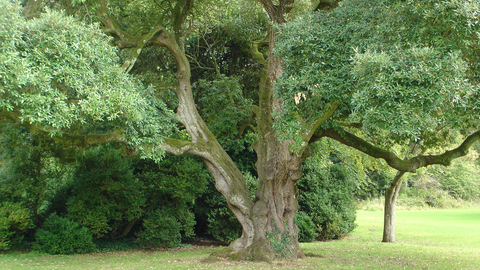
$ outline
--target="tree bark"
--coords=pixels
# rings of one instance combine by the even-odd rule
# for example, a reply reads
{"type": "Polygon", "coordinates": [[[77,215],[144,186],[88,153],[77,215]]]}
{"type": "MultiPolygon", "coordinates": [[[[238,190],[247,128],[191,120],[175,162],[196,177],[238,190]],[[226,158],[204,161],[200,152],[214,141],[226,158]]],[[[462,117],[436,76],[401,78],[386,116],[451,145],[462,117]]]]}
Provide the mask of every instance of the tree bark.
{"type": "Polygon", "coordinates": [[[294,222],[294,218],[298,207],[296,182],[301,178],[301,164],[308,155],[310,151],[305,151],[300,155],[293,153],[289,147],[290,142],[280,142],[273,126],[274,120],[272,116],[275,107],[280,108],[282,101],[274,97],[274,83],[282,73],[281,61],[273,54],[276,32],[272,27],[270,34],[268,63],[261,77],[259,96],[259,106],[256,113],[258,125],[256,129],[258,138],[253,147],[257,154],[256,166],[259,180],[255,201],[252,211],[252,217],[255,231],[254,242],[251,248],[255,259],[269,261],[275,256],[292,257],[296,258],[305,256],[298,243],[298,229],[294,222]],[[262,250],[270,250],[267,252],[258,252],[262,250]]]}
{"type": "Polygon", "coordinates": [[[405,173],[399,171],[394,178],[390,186],[386,189],[385,194],[384,217],[384,223],[383,238],[382,242],[386,242],[393,243],[395,242],[395,215],[396,201],[401,188],[402,182],[402,178],[405,173]]]}

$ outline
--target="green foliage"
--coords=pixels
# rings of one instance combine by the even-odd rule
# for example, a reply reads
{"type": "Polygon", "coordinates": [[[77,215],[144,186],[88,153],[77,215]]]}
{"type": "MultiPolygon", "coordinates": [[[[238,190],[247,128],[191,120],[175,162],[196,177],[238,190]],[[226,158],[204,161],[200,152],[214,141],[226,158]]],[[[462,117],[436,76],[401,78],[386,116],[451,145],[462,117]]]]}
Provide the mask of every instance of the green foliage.
{"type": "Polygon", "coordinates": [[[193,235],[195,223],[194,216],[191,211],[197,196],[202,193],[205,188],[208,174],[200,163],[195,158],[184,156],[180,157],[169,156],[158,164],[153,161],[123,158],[121,149],[116,149],[111,146],[100,146],[87,149],[78,158],[76,171],[73,176],[75,180],[70,189],[71,195],[66,204],[69,217],[88,228],[96,238],[102,237],[121,238],[131,234],[133,228],[141,238],[147,240],[152,244],[157,240],[158,244],[174,245],[182,237],[188,237],[193,235]],[[155,227],[174,228],[181,237],[168,240],[164,237],[169,234],[155,236],[155,227]]]}
{"type": "MultiPolygon", "coordinates": [[[[332,152],[328,158],[332,162],[325,162],[320,155],[315,155],[307,159],[302,169],[304,176],[296,183],[299,190],[299,210],[303,212],[310,217],[318,239],[336,239],[344,236],[354,229],[356,225],[354,223],[356,215],[355,210],[355,201],[354,194],[357,188],[358,182],[357,175],[352,167],[344,163],[344,161],[338,158],[341,154],[332,152]]],[[[312,226],[308,226],[305,234],[311,235],[312,226]]]]}
{"type": "Polygon", "coordinates": [[[39,135],[34,135],[27,129],[8,124],[1,124],[0,140],[1,158],[2,162],[0,170],[1,177],[0,182],[0,202],[20,204],[28,211],[29,218],[35,221],[36,225],[40,226],[44,218],[49,215],[52,199],[63,197],[65,190],[71,182],[71,166],[62,162],[59,157],[69,151],[63,151],[57,144],[49,142],[49,138],[39,135]]]}
{"type": "Polygon", "coordinates": [[[298,211],[296,214],[295,219],[295,223],[298,227],[299,231],[298,240],[300,242],[311,242],[315,240],[318,235],[316,228],[314,223],[308,214],[302,211],[298,211]]]}
{"type": "Polygon", "coordinates": [[[480,201],[480,168],[477,166],[471,166],[471,162],[470,164],[460,161],[456,163],[448,170],[444,168],[439,168],[436,173],[438,173],[438,180],[443,190],[447,191],[450,196],[457,199],[461,199],[467,201],[480,201]]]}
{"type": "Polygon", "coordinates": [[[193,87],[198,98],[198,104],[202,117],[209,127],[209,128],[219,141],[224,149],[238,152],[244,149],[245,140],[250,140],[251,144],[251,138],[239,139],[236,138],[241,125],[247,121],[251,113],[252,101],[243,97],[242,88],[237,78],[224,76],[220,76],[213,81],[199,80],[193,87]]]}
{"type": "Polygon", "coordinates": [[[408,186],[404,188],[404,196],[415,197],[419,199],[426,205],[437,208],[446,208],[457,207],[462,201],[467,202],[478,202],[480,199],[480,169],[476,163],[478,159],[478,151],[471,150],[467,156],[454,161],[450,167],[433,167],[419,171],[416,175],[411,175],[408,179],[408,186]]]}
{"type": "Polygon", "coordinates": [[[140,239],[147,244],[154,245],[164,245],[172,247],[177,246],[181,241],[181,233],[180,233],[182,226],[174,214],[169,211],[161,210],[157,210],[150,214],[148,218],[143,220],[143,229],[139,235],[140,239]]]}
{"type": "Polygon", "coordinates": [[[367,170],[366,175],[366,180],[361,184],[356,192],[356,197],[361,200],[363,200],[382,197],[390,184],[394,176],[391,172],[394,171],[387,168],[383,168],[381,169],[367,170]]]}
{"type": "Polygon", "coordinates": [[[58,216],[54,213],[47,218],[41,229],[37,230],[35,238],[34,249],[43,252],[51,254],[73,254],[93,252],[95,249],[91,234],[87,228],[82,227],[77,223],[67,218],[58,216]]]}
{"type": "Polygon", "coordinates": [[[30,218],[30,212],[20,203],[2,202],[0,205],[0,250],[6,250],[10,248],[13,244],[18,243],[22,240],[25,230],[33,227],[30,218]]]}
{"type": "Polygon", "coordinates": [[[278,112],[280,120],[276,127],[285,138],[298,138],[308,121],[322,117],[333,101],[342,104],[331,119],[362,123],[362,131],[380,144],[391,146],[393,141],[398,142],[423,140],[425,146],[436,144],[444,138],[436,138],[438,131],[447,126],[449,131],[466,126],[474,111],[477,93],[476,80],[471,75],[476,73],[478,68],[476,61],[479,29],[477,24],[468,23],[468,18],[462,13],[471,1],[405,1],[383,0],[370,1],[348,0],[330,12],[318,12],[300,17],[280,29],[275,53],[284,60],[285,70],[277,85],[279,95],[285,102],[285,110],[278,112]]]}
{"type": "Polygon", "coordinates": [[[273,231],[275,232],[267,232],[266,231],[265,236],[270,242],[270,246],[271,246],[274,253],[275,254],[280,257],[285,258],[291,257],[293,253],[293,248],[290,246],[292,242],[292,235],[286,231],[282,232],[278,231],[273,231]]]}
{"type": "Polygon", "coordinates": [[[38,125],[53,135],[76,131],[81,133],[93,124],[103,126],[108,123],[108,131],[118,127],[124,129],[128,142],[138,147],[145,156],[159,158],[161,151],[153,152],[142,145],[160,142],[164,136],[170,134],[173,115],[171,111],[167,110],[163,103],[154,98],[153,89],[145,89],[141,83],[131,77],[122,70],[118,62],[117,50],[110,45],[110,39],[105,36],[96,25],[86,25],[58,12],[48,10],[37,18],[27,21],[20,16],[20,8],[8,0],[1,0],[3,26],[0,31],[0,49],[3,60],[0,69],[2,76],[0,83],[1,100],[0,109],[9,114],[14,110],[13,117],[17,117],[23,122],[38,125]]]}
{"type": "MultiPolygon", "coordinates": [[[[196,222],[194,213],[194,208],[200,196],[206,190],[210,175],[203,165],[197,158],[189,156],[167,156],[161,163],[157,164],[151,161],[144,160],[140,161],[136,164],[136,177],[144,183],[145,188],[143,192],[148,198],[147,204],[153,209],[147,213],[145,218],[150,220],[149,223],[156,226],[165,221],[161,221],[163,215],[170,219],[170,216],[178,222],[178,227],[175,229],[184,237],[190,237],[194,235],[194,229],[196,222]]],[[[143,232],[139,235],[142,239],[143,232]]],[[[152,238],[154,234],[149,234],[152,238]]]]}
{"type": "Polygon", "coordinates": [[[121,149],[117,149],[107,146],[97,146],[89,148],[78,156],[76,169],[72,176],[74,180],[70,190],[71,195],[66,202],[68,217],[89,229],[92,234],[97,238],[109,233],[113,238],[118,237],[124,234],[124,230],[128,228],[129,223],[139,218],[143,215],[146,198],[143,192],[144,187],[143,183],[134,178],[130,159],[123,158],[121,149]]]}
{"type": "MultiPolygon", "coordinates": [[[[215,188],[215,183],[213,179],[211,179],[205,191],[199,199],[197,200],[195,208],[196,217],[201,226],[203,226],[204,233],[208,234],[217,240],[227,243],[229,243],[241,237],[242,229],[240,224],[233,213],[228,206],[224,196],[219,193],[215,188]]],[[[258,185],[258,179],[247,172],[243,174],[250,192],[250,196],[253,198],[258,185]]]]}

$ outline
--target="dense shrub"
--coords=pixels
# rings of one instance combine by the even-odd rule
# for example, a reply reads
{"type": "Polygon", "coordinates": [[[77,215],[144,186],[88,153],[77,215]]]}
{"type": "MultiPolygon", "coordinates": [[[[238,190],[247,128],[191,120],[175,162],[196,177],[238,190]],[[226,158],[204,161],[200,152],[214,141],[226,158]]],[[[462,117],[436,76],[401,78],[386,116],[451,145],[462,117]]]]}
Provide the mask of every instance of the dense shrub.
{"type": "Polygon", "coordinates": [[[295,222],[298,227],[299,230],[298,239],[300,242],[311,242],[315,240],[318,235],[315,224],[314,223],[310,217],[306,213],[302,211],[298,211],[296,214],[295,218],[295,222]]]}
{"type": "Polygon", "coordinates": [[[23,238],[23,234],[25,230],[32,227],[30,220],[30,212],[20,203],[4,202],[0,204],[0,250],[5,250],[9,249],[12,245],[20,242],[23,238]]]}
{"type": "Polygon", "coordinates": [[[175,234],[180,233],[182,238],[187,238],[195,235],[195,227],[196,223],[194,211],[194,207],[197,203],[198,197],[205,192],[208,180],[210,176],[203,163],[198,158],[186,155],[180,156],[168,156],[158,164],[147,160],[138,161],[135,165],[135,177],[144,184],[144,188],[143,192],[147,197],[148,212],[143,218],[142,232],[138,235],[144,240],[151,239],[147,241],[152,244],[156,241],[160,244],[176,245],[175,236],[172,240],[165,241],[165,237],[161,236],[159,232],[151,231],[155,226],[164,226],[168,228],[171,224],[176,224],[175,234]],[[150,230],[151,233],[145,233],[150,230]]]}
{"type": "MultiPolygon", "coordinates": [[[[229,243],[241,236],[242,230],[241,226],[232,211],[228,207],[224,196],[217,191],[215,187],[215,183],[213,178],[210,178],[210,181],[205,192],[197,201],[195,209],[196,219],[200,221],[203,232],[198,233],[200,234],[204,233],[211,236],[217,240],[227,243],[229,243]]],[[[252,198],[258,185],[258,179],[250,174],[249,172],[245,172],[244,176],[252,198]]]]}
{"type": "Polygon", "coordinates": [[[131,159],[124,158],[122,150],[107,145],[88,148],[81,154],[77,158],[77,165],[73,177],[73,183],[70,189],[70,195],[66,203],[68,215],[68,217],[89,229],[93,236],[97,238],[108,236],[115,238],[120,237],[125,237],[133,226],[130,224],[141,218],[144,212],[144,208],[146,203],[146,196],[143,183],[134,178],[132,163],[131,159]]]}
{"type": "Polygon", "coordinates": [[[143,230],[139,234],[139,238],[145,243],[149,245],[161,245],[171,247],[179,245],[181,242],[182,237],[181,232],[182,225],[178,220],[173,213],[165,210],[158,210],[150,214],[148,218],[144,219],[143,224],[143,230]]]}
{"type": "Polygon", "coordinates": [[[47,218],[41,229],[37,230],[35,237],[36,241],[33,246],[35,250],[51,254],[79,254],[92,252],[96,249],[92,239],[92,235],[87,228],[81,226],[77,223],[68,218],[61,217],[54,213],[47,218]]]}
{"type": "MultiPolygon", "coordinates": [[[[348,165],[342,163],[332,152],[332,156],[328,158],[332,161],[325,166],[325,162],[318,156],[313,156],[307,159],[303,167],[304,176],[296,183],[299,190],[299,210],[309,216],[313,223],[317,234],[317,239],[333,239],[341,237],[347,234],[355,228],[354,222],[356,218],[355,203],[354,193],[357,188],[355,174],[348,165]]],[[[309,226],[308,230],[301,233],[305,234],[311,230],[313,226],[309,226]]]]}
{"type": "Polygon", "coordinates": [[[443,190],[447,191],[449,195],[457,199],[460,199],[468,201],[480,201],[480,167],[472,164],[459,162],[455,162],[451,167],[447,168],[438,168],[437,173],[439,182],[443,190]]]}

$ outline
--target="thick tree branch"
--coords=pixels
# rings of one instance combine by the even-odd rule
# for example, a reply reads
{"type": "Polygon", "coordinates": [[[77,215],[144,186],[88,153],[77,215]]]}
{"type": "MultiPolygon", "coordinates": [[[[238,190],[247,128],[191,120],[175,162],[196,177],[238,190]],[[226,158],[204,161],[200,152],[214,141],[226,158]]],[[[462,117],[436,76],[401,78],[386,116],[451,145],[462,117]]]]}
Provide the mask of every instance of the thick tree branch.
{"type": "Polygon", "coordinates": [[[338,132],[332,129],[328,129],[315,136],[316,138],[327,137],[331,138],[343,144],[347,145],[375,158],[380,158],[385,160],[389,166],[402,172],[415,172],[419,168],[437,164],[445,166],[449,166],[452,160],[466,155],[469,149],[473,144],[475,142],[480,139],[480,130],[472,134],[465,139],[461,145],[454,149],[450,150],[438,155],[421,155],[421,154],[409,159],[403,160],[393,153],[373,145],[370,143],[348,132],[344,131],[338,132]]]}
{"type": "Polygon", "coordinates": [[[181,140],[177,139],[168,138],[166,139],[165,139],[161,147],[163,147],[166,152],[177,156],[179,155],[186,154],[190,154],[202,157],[203,156],[205,151],[196,143],[194,143],[190,141],[181,140]]]}
{"type": "Polygon", "coordinates": [[[288,14],[292,9],[293,8],[294,0],[279,0],[278,5],[275,5],[272,0],[260,0],[261,3],[265,10],[269,16],[271,21],[277,24],[285,23],[286,21],[284,14],[288,14]]]}
{"type": "Polygon", "coordinates": [[[114,21],[110,16],[108,10],[107,3],[106,5],[106,0],[100,0],[99,3],[100,5],[97,11],[98,16],[102,24],[103,30],[105,33],[113,37],[115,41],[114,40],[115,45],[121,49],[126,48],[131,48],[136,47],[138,42],[138,38],[133,37],[127,32],[122,30],[114,21]]]}
{"type": "Polygon", "coordinates": [[[183,46],[185,36],[186,37],[183,27],[184,29],[184,24],[193,7],[193,0],[179,0],[178,2],[177,0],[177,5],[173,8],[172,13],[173,28],[175,36],[176,41],[182,48],[183,46]]]}
{"type": "Polygon", "coordinates": [[[353,128],[359,129],[363,127],[363,124],[358,122],[341,122],[337,121],[338,125],[342,127],[353,128]]]}
{"type": "Polygon", "coordinates": [[[115,130],[109,133],[95,134],[87,133],[89,134],[73,134],[65,133],[61,135],[56,135],[52,136],[51,133],[45,130],[41,127],[34,125],[29,125],[29,128],[32,134],[40,134],[46,137],[50,137],[53,141],[63,144],[66,148],[73,147],[84,148],[88,146],[104,144],[109,143],[121,143],[127,145],[123,132],[123,130],[115,130]]]}
{"type": "Polygon", "coordinates": [[[255,128],[252,124],[256,117],[256,115],[254,111],[253,110],[247,122],[245,123],[240,127],[238,132],[236,136],[238,138],[242,136],[246,128],[250,130],[254,133],[256,133],[256,129],[255,128]]]}
{"type": "Polygon", "coordinates": [[[252,43],[250,52],[251,52],[252,57],[263,66],[265,66],[267,65],[267,61],[264,56],[259,50],[260,47],[265,47],[269,46],[268,41],[256,41],[252,43]]]}
{"type": "Polygon", "coordinates": [[[303,139],[305,143],[306,142],[309,142],[314,134],[318,127],[330,118],[339,106],[340,104],[341,103],[333,102],[329,104],[328,103],[324,110],[324,115],[320,118],[314,120],[310,123],[309,123],[303,139]]]}
{"type": "Polygon", "coordinates": [[[138,58],[140,54],[144,48],[155,44],[154,42],[159,34],[163,31],[165,31],[164,27],[160,26],[155,27],[148,33],[142,36],[132,36],[127,32],[122,30],[120,26],[111,18],[109,14],[107,5],[105,0],[100,0],[100,6],[97,10],[98,16],[99,17],[103,27],[103,31],[114,38],[114,43],[119,49],[133,48],[131,58],[125,61],[125,62],[122,66],[127,73],[132,69],[138,58]]]}
{"type": "Polygon", "coordinates": [[[84,134],[80,134],[73,132],[64,132],[59,135],[52,135],[52,133],[40,125],[32,124],[26,121],[20,121],[21,113],[16,110],[10,111],[2,110],[0,113],[0,121],[8,121],[18,126],[22,126],[28,129],[33,136],[37,134],[49,139],[53,142],[61,143],[66,148],[72,147],[83,148],[94,145],[110,143],[121,143],[126,147],[130,155],[136,152],[128,149],[127,142],[124,135],[124,131],[120,129],[111,132],[99,134],[94,134],[90,133],[84,134]]]}

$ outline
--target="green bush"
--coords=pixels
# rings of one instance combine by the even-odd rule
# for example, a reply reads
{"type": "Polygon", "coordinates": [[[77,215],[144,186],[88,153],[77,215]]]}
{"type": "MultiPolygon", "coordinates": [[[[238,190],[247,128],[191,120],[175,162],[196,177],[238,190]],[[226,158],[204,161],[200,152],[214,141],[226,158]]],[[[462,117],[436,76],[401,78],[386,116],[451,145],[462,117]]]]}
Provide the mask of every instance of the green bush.
{"type": "Polygon", "coordinates": [[[298,239],[300,242],[310,242],[314,241],[318,234],[316,230],[315,225],[311,218],[304,212],[299,210],[296,214],[295,218],[295,222],[298,227],[299,230],[298,239]]]}
{"type": "Polygon", "coordinates": [[[35,250],[51,254],[79,254],[92,252],[96,249],[92,239],[92,235],[87,228],[81,226],[77,223],[68,218],[60,217],[55,213],[52,213],[45,221],[41,229],[37,230],[35,237],[36,241],[33,246],[35,250]]]}
{"type": "MultiPolygon", "coordinates": [[[[227,243],[229,243],[240,237],[242,233],[242,227],[233,213],[228,207],[224,196],[217,191],[215,187],[215,183],[212,177],[204,194],[198,199],[195,209],[197,215],[197,219],[204,223],[204,227],[205,233],[210,235],[217,240],[227,243]],[[202,220],[202,217],[207,218],[202,220]]],[[[244,176],[252,198],[253,199],[255,190],[257,189],[258,183],[258,179],[248,172],[244,172],[244,176]]]]}
{"type": "Polygon", "coordinates": [[[146,196],[144,192],[144,184],[133,177],[132,159],[124,158],[122,150],[108,145],[103,145],[87,148],[83,153],[77,157],[77,165],[73,174],[73,183],[70,189],[70,195],[66,203],[66,208],[68,217],[89,229],[92,234],[95,238],[105,237],[107,235],[114,238],[123,237],[129,232],[129,224],[142,217],[146,201],[146,196]]]}
{"type": "Polygon", "coordinates": [[[5,250],[9,249],[12,245],[20,242],[23,238],[23,234],[25,230],[32,227],[30,220],[30,213],[23,205],[19,203],[4,202],[0,204],[0,250],[5,250]]]}
{"type": "Polygon", "coordinates": [[[354,194],[357,188],[357,181],[355,174],[347,164],[344,164],[333,151],[329,158],[331,163],[326,166],[321,157],[313,156],[307,159],[302,168],[304,175],[297,183],[299,191],[299,210],[308,215],[314,224],[314,227],[318,236],[317,238],[322,240],[339,238],[347,234],[355,228],[356,210],[356,204],[354,194]]]}
{"type": "Polygon", "coordinates": [[[144,219],[143,224],[143,229],[138,235],[142,242],[148,245],[163,245],[171,247],[178,246],[181,242],[182,237],[181,233],[182,225],[176,217],[170,211],[157,209],[157,210],[150,214],[148,218],[144,219]]]}
{"type": "Polygon", "coordinates": [[[448,192],[449,195],[457,199],[463,199],[461,200],[471,201],[480,200],[480,167],[469,164],[467,162],[463,163],[455,162],[456,163],[448,168],[438,168],[439,175],[438,179],[442,189],[448,192]]]}

